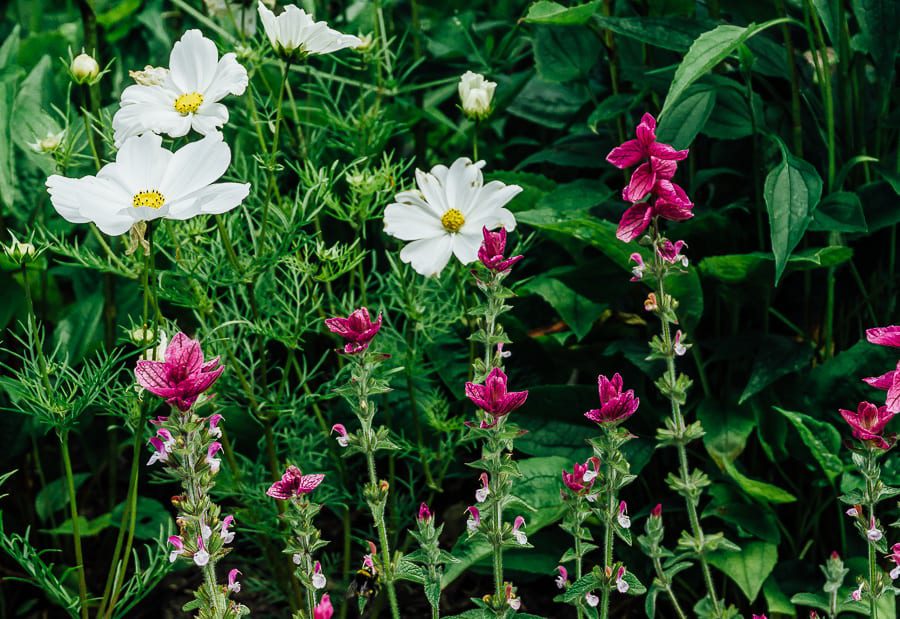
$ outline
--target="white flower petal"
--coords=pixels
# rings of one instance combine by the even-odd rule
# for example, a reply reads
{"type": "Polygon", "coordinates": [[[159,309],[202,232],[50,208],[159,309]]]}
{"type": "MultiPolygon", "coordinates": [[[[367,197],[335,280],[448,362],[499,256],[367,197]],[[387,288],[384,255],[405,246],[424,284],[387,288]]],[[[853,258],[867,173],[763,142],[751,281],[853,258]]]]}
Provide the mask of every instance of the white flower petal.
{"type": "Polygon", "coordinates": [[[55,210],[66,220],[73,223],[85,223],[91,220],[81,215],[79,193],[82,186],[93,179],[93,177],[87,177],[80,179],[73,179],[54,174],[47,179],[46,186],[51,197],[51,202],[55,210]]]}
{"type": "Polygon", "coordinates": [[[258,13],[263,26],[264,31],[272,46],[276,48],[278,39],[278,29],[276,19],[276,17],[272,11],[260,0],[258,3],[258,13]]]}
{"type": "Polygon", "coordinates": [[[192,128],[200,134],[205,135],[217,132],[228,120],[229,116],[228,109],[220,103],[204,103],[196,113],[190,115],[192,128]]]}
{"type": "Polygon", "coordinates": [[[204,101],[217,102],[229,94],[241,96],[246,90],[249,80],[246,69],[237,61],[234,53],[226,53],[218,62],[212,82],[204,93],[204,101]]]}
{"type": "MultiPolygon", "coordinates": [[[[128,138],[117,153],[115,162],[104,167],[98,174],[98,178],[108,178],[116,182],[133,195],[142,191],[159,190],[162,178],[173,156],[171,152],[161,146],[162,138],[154,133],[146,133],[141,136],[128,138]]],[[[164,197],[169,198],[163,190],[164,197]]]]}
{"type": "Polygon", "coordinates": [[[197,141],[184,146],[174,153],[159,186],[159,191],[171,202],[187,197],[220,178],[228,168],[231,156],[229,146],[223,142],[221,133],[212,133],[197,141]]]}
{"type": "Polygon", "coordinates": [[[390,235],[401,240],[407,241],[437,237],[447,233],[441,224],[440,219],[426,205],[414,204],[392,203],[386,207],[384,216],[385,232],[390,235]]]}
{"type": "Polygon", "coordinates": [[[198,205],[200,212],[204,214],[222,214],[240,205],[250,192],[250,183],[229,183],[215,183],[193,195],[198,205]]]}
{"type": "MultiPolygon", "coordinates": [[[[515,185],[506,185],[499,181],[492,181],[483,186],[478,193],[478,197],[474,204],[477,204],[479,209],[490,209],[503,207],[522,191],[522,187],[515,185]]],[[[465,211],[463,215],[469,215],[465,211]]]]}
{"type": "Polygon", "coordinates": [[[424,239],[411,242],[402,249],[400,255],[402,261],[411,265],[415,271],[424,276],[434,276],[439,274],[447,264],[452,252],[450,234],[431,239],[424,239]]]}
{"type": "Polygon", "coordinates": [[[483,236],[479,228],[478,234],[460,233],[451,235],[452,252],[463,265],[473,263],[477,258],[477,252],[483,240],[483,236]]]}
{"type": "Polygon", "coordinates": [[[467,219],[461,230],[462,233],[473,234],[482,234],[482,228],[487,227],[490,231],[503,227],[509,232],[514,230],[516,226],[516,221],[514,215],[508,210],[504,208],[498,208],[498,209],[479,211],[471,217],[467,219]]]}
{"type": "Polygon", "coordinates": [[[467,158],[459,158],[451,166],[443,182],[444,189],[448,206],[460,211],[464,216],[468,215],[476,203],[476,199],[483,183],[483,177],[480,167],[474,164],[467,158]]]}
{"type": "Polygon", "coordinates": [[[215,44],[210,40],[204,37],[200,30],[193,29],[187,31],[173,47],[170,57],[170,72],[173,81],[183,94],[195,92],[203,93],[209,88],[217,69],[218,54],[215,44]]]}

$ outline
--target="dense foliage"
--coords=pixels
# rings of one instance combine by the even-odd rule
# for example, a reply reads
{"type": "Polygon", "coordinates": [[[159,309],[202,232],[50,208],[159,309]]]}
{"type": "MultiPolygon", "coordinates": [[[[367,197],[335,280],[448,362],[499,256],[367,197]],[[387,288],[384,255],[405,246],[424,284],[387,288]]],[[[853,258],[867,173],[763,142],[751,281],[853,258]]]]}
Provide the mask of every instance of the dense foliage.
{"type": "Polygon", "coordinates": [[[896,617],[900,555],[900,471],[891,419],[900,409],[897,227],[900,222],[900,97],[896,85],[900,8],[893,0],[595,0],[588,2],[297,2],[328,27],[281,3],[217,0],[8,2],[0,21],[0,276],[6,294],[2,303],[0,595],[4,617],[264,616],[663,617],[896,617]]]}

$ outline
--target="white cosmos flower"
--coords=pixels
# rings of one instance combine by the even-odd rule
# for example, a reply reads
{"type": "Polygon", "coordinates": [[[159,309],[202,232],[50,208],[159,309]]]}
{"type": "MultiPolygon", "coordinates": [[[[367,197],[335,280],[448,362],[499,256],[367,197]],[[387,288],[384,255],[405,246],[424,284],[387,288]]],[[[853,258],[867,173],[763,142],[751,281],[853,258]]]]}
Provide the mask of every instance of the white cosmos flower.
{"type": "Polygon", "coordinates": [[[482,171],[485,161],[474,162],[464,157],[456,160],[451,166],[437,165],[430,172],[416,171],[417,190],[404,191],[397,194],[395,202],[386,207],[384,219],[386,233],[404,241],[412,241],[403,248],[400,254],[402,261],[410,264],[420,274],[430,276],[439,274],[454,254],[463,265],[474,262],[483,239],[482,227],[492,230],[502,227],[511,232],[517,225],[513,214],[503,207],[523,189],[494,180],[484,185],[482,171]]]}
{"type": "Polygon", "coordinates": [[[184,136],[192,129],[203,135],[214,133],[228,121],[228,109],[218,102],[229,94],[242,95],[248,84],[247,70],[236,61],[235,53],[226,53],[220,60],[215,44],[195,29],[187,31],[173,47],[170,57],[168,72],[164,74],[156,68],[153,77],[161,83],[140,83],[127,87],[122,93],[120,109],[113,118],[114,137],[117,147],[129,137],[150,131],[176,137],[184,136]]]}
{"type": "Polygon", "coordinates": [[[312,17],[303,10],[292,4],[286,5],[283,12],[277,16],[260,0],[258,7],[258,12],[266,34],[276,53],[290,58],[299,60],[310,54],[329,54],[348,47],[353,48],[361,46],[363,42],[356,36],[343,34],[331,28],[323,21],[315,22],[312,17]]]}
{"type": "Polygon", "coordinates": [[[148,132],[140,137],[128,138],[118,152],[115,161],[104,166],[97,175],[75,179],[52,174],[46,181],[53,206],[62,217],[73,223],[94,222],[104,233],[115,236],[125,233],[137,222],[164,218],[182,220],[201,214],[221,214],[238,206],[249,193],[250,184],[216,182],[230,166],[231,152],[218,132],[184,146],[173,153],[161,146],[162,137],[148,132]]]}

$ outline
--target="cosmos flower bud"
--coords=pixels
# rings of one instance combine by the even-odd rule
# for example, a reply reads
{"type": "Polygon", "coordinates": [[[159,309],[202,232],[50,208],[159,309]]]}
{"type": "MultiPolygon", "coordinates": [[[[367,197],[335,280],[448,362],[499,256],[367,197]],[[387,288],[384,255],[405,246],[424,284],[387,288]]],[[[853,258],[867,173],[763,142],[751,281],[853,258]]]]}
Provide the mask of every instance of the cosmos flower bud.
{"type": "Polygon", "coordinates": [[[26,242],[21,242],[13,236],[11,243],[3,247],[7,256],[14,262],[18,264],[23,264],[30,261],[36,254],[36,250],[33,244],[26,242]]]}
{"type": "Polygon", "coordinates": [[[48,131],[44,137],[40,138],[35,137],[36,139],[34,142],[28,143],[29,148],[35,152],[41,154],[50,154],[56,151],[61,144],[65,135],[65,131],[56,132],[48,131]]]}
{"type": "Polygon", "coordinates": [[[83,84],[91,82],[97,78],[100,73],[100,67],[97,61],[91,56],[83,52],[72,59],[69,69],[72,77],[77,84],[83,84]]]}
{"type": "Polygon", "coordinates": [[[483,75],[468,71],[461,76],[458,88],[462,110],[467,117],[473,120],[483,120],[489,116],[492,110],[492,101],[497,84],[486,80],[483,75]]]}

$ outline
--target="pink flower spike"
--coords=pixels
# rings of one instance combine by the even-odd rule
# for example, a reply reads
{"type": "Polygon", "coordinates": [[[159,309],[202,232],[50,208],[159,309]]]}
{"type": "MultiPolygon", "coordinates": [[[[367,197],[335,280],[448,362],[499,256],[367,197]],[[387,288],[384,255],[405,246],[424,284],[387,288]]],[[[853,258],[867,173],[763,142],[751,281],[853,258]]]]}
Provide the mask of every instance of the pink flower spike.
{"type": "Polygon", "coordinates": [[[233,525],[235,518],[231,515],[227,515],[223,520],[221,524],[220,531],[220,536],[223,541],[223,543],[227,544],[231,543],[234,539],[235,533],[228,529],[233,525]]]}
{"type": "Polygon", "coordinates": [[[602,375],[598,376],[598,386],[601,408],[591,410],[585,413],[585,417],[597,423],[603,424],[607,423],[617,424],[623,421],[635,413],[639,406],[639,398],[634,397],[634,390],[622,391],[622,377],[617,373],[610,379],[602,375]]]}
{"type": "Polygon", "coordinates": [[[687,352],[687,348],[681,341],[683,337],[682,331],[680,329],[675,332],[673,346],[673,351],[676,356],[682,356],[687,352]]]}
{"type": "Polygon", "coordinates": [[[345,427],[341,424],[334,424],[331,429],[331,433],[337,432],[338,435],[336,440],[341,447],[348,447],[349,441],[348,434],[345,427]]]}
{"type": "Polygon", "coordinates": [[[487,473],[483,472],[479,478],[481,482],[482,486],[480,489],[476,490],[475,496],[478,503],[483,503],[486,499],[490,493],[489,486],[489,479],[487,473]]]}
{"type": "Polygon", "coordinates": [[[315,589],[322,589],[326,586],[327,582],[326,578],[322,572],[321,565],[319,561],[315,561],[313,572],[311,579],[312,584],[315,589]]]}
{"type": "Polygon", "coordinates": [[[570,473],[564,469],[562,472],[562,478],[564,485],[577,494],[582,495],[590,491],[599,472],[600,459],[596,457],[591,457],[584,463],[574,463],[572,472],[570,473]]]}
{"type": "Polygon", "coordinates": [[[867,339],[870,343],[883,346],[900,347],[900,325],[893,325],[891,326],[867,329],[866,333],[867,339]]]}
{"type": "Polygon", "coordinates": [[[365,351],[382,326],[382,316],[380,312],[376,321],[372,321],[367,307],[363,307],[353,311],[347,318],[339,317],[327,318],[325,322],[328,329],[332,332],[337,334],[348,342],[343,349],[346,354],[355,354],[365,351]]]}
{"type": "Polygon", "coordinates": [[[428,506],[425,502],[422,502],[419,508],[417,518],[419,521],[426,522],[430,521],[433,517],[431,512],[428,506]]]}
{"type": "Polygon", "coordinates": [[[195,564],[201,567],[207,565],[210,559],[210,556],[205,546],[204,540],[202,535],[197,537],[198,550],[194,553],[193,558],[195,564]]]}
{"type": "Polygon", "coordinates": [[[568,583],[568,574],[566,568],[561,565],[557,567],[558,575],[555,581],[556,585],[559,589],[565,589],[568,583]]]}
{"type": "Polygon", "coordinates": [[[313,619],[331,619],[334,612],[333,607],[330,601],[330,596],[326,592],[322,597],[318,604],[313,608],[313,619]]]}
{"type": "Polygon", "coordinates": [[[221,438],[222,434],[222,429],[218,427],[219,423],[225,419],[221,414],[218,413],[211,416],[208,421],[209,425],[209,434],[216,438],[221,438]]]}
{"type": "Polygon", "coordinates": [[[517,516],[514,521],[512,532],[514,537],[519,545],[526,545],[528,542],[527,536],[524,530],[522,530],[525,524],[525,519],[521,516],[517,516]]]}
{"type": "Polygon", "coordinates": [[[889,435],[887,441],[883,434],[886,424],[896,415],[885,406],[878,407],[868,402],[860,402],[856,412],[843,409],[839,410],[844,419],[852,427],[852,435],[856,438],[882,450],[886,450],[890,448],[895,440],[895,437],[889,435]]]}
{"type": "Polygon", "coordinates": [[[620,502],[618,509],[617,521],[620,526],[625,529],[630,528],[631,524],[630,518],[627,514],[627,504],[624,500],[620,502]]]}
{"type": "Polygon", "coordinates": [[[298,467],[292,465],[287,468],[280,481],[274,482],[266,492],[267,495],[278,500],[286,500],[299,497],[305,494],[312,492],[324,479],[324,474],[315,474],[303,475],[301,471],[298,467]]]}
{"type": "Polygon", "coordinates": [[[480,262],[489,270],[496,273],[504,273],[509,271],[513,265],[523,259],[522,255],[513,256],[507,259],[503,255],[505,250],[507,237],[507,230],[502,227],[496,231],[491,231],[486,227],[482,228],[483,240],[477,255],[480,262]]]}
{"type": "Polygon", "coordinates": [[[174,447],[176,442],[171,433],[167,429],[163,428],[159,428],[157,431],[157,436],[161,439],[166,450],[169,451],[174,447]]]}
{"type": "Polygon", "coordinates": [[[523,405],[528,397],[528,391],[512,392],[507,392],[507,375],[499,368],[494,368],[487,376],[483,385],[467,382],[465,386],[465,393],[472,403],[494,418],[494,423],[488,427],[495,425],[497,420],[523,405]]]}
{"type": "Polygon", "coordinates": [[[222,444],[216,441],[209,445],[206,458],[205,460],[213,473],[213,474],[217,474],[220,468],[221,460],[214,457],[222,448],[222,444]]]}
{"type": "Polygon", "coordinates": [[[139,385],[153,394],[163,398],[171,405],[176,407],[183,412],[187,412],[202,394],[214,384],[224,370],[217,357],[205,362],[199,341],[192,339],[180,332],[172,338],[166,349],[163,361],[139,360],[134,371],[139,385]]]}
{"type": "Polygon", "coordinates": [[[183,539],[179,536],[172,535],[167,539],[168,543],[172,545],[175,549],[170,552],[169,559],[170,562],[174,562],[178,556],[184,554],[184,544],[183,539]]]}
{"type": "Polygon", "coordinates": [[[630,255],[629,260],[635,262],[636,266],[632,268],[632,277],[629,281],[633,282],[640,281],[643,277],[646,267],[641,254],[635,252],[630,255]]]}
{"type": "Polygon", "coordinates": [[[618,569],[616,580],[616,586],[617,590],[621,593],[625,593],[630,589],[628,582],[624,578],[626,571],[624,565],[618,569]]]}
{"type": "Polygon", "coordinates": [[[659,159],[677,161],[685,159],[688,154],[688,150],[677,151],[670,145],[657,142],[655,133],[656,125],[655,117],[645,112],[635,131],[636,139],[629,140],[614,149],[607,155],[606,160],[618,168],[623,169],[634,165],[652,156],[659,159]]]}
{"type": "Polygon", "coordinates": [[[157,437],[154,436],[149,439],[149,442],[153,447],[155,451],[150,457],[147,463],[148,466],[153,464],[158,461],[163,462],[167,461],[169,455],[164,442],[157,437]]]}
{"type": "Polygon", "coordinates": [[[470,506],[465,510],[468,512],[469,516],[467,520],[467,528],[469,532],[473,532],[477,530],[480,525],[480,514],[478,509],[474,506],[470,506]]]}
{"type": "Polygon", "coordinates": [[[242,574],[238,569],[234,568],[228,572],[227,588],[229,592],[238,593],[241,591],[241,584],[237,579],[238,575],[242,574]]]}

